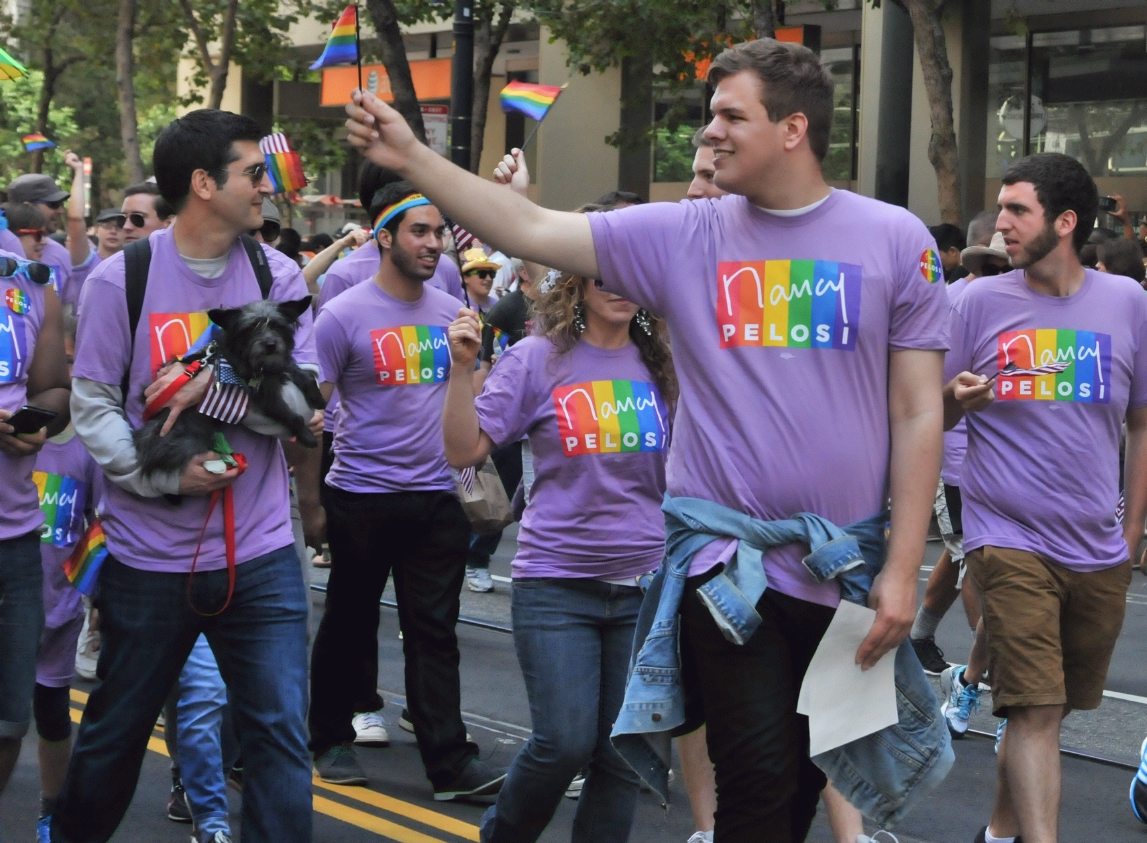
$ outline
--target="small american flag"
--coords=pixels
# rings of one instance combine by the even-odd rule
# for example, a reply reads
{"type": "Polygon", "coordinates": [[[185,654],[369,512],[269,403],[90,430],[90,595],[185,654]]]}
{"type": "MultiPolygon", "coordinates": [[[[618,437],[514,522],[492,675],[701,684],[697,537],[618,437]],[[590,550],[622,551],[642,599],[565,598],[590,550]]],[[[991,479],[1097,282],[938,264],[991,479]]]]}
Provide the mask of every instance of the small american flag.
{"type": "Polygon", "coordinates": [[[474,484],[477,471],[475,467],[466,467],[458,471],[458,478],[460,483],[463,487],[468,495],[474,495],[474,484]]]}
{"type": "Polygon", "coordinates": [[[226,361],[220,358],[216,361],[213,382],[199,406],[199,412],[209,417],[228,424],[237,424],[246,416],[249,405],[249,397],[246,386],[226,361]]]}
{"type": "Polygon", "coordinates": [[[451,231],[455,241],[457,251],[460,255],[474,241],[474,235],[456,223],[451,223],[451,231]]]}
{"type": "Polygon", "coordinates": [[[1011,362],[996,374],[1001,377],[1040,376],[1060,373],[1066,370],[1071,362],[1058,362],[1034,368],[1018,368],[1011,362]]]}

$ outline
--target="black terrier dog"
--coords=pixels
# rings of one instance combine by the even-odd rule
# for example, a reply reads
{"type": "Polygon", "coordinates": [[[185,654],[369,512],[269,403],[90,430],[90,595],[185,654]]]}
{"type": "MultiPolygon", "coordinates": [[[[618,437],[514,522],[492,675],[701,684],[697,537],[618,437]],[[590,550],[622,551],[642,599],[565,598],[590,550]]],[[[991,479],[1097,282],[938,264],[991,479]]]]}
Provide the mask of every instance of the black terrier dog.
{"type": "MultiPolygon", "coordinates": [[[[238,308],[209,310],[207,315],[217,328],[214,338],[216,349],[248,387],[251,406],[288,429],[299,444],[309,448],[317,447],[318,442],[307,426],[308,421],[291,409],[282,397],[282,388],[288,381],[299,387],[311,408],[324,409],[326,404],[313,375],[301,369],[292,359],[297,319],[310,307],[311,296],[296,301],[282,302],[259,300],[238,308]]],[[[160,431],[169,412],[165,407],[132,434],[144,474],[182,470],[194,456],[211,451],[214,435],[224,427],[221,422],[189,409],[181,413],[167,436],[160,437],[160,431]]]]}

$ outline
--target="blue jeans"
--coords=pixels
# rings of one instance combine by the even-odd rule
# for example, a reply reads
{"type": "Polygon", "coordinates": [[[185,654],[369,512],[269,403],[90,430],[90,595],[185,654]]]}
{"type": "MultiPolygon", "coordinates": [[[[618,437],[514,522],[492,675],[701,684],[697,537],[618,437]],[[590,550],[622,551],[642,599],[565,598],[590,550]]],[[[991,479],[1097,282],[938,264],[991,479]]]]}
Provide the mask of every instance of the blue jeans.
{"type": "Polygon", "coordinates": [[[21,739],[29,728],[35,682],[37,653],[45,619],[43,601],[39,529],[28,534],[0,542],[0,739],[21,739]]]}
{"type": "Polygon", "coordinates": [[[538,839],[550,821],[571,779],[588,763],[588,773],[577,805],[571,838],[574,843],[624,843],[629,837],[640,780],[611,745],[609,736],[624,695],[636,621],[643,596],[638,588],[584,579],[528,578],[513,580],[512,617],[516,650],[524,676],[531,712],[534,734],[515,758],[495,805],[488,809],[481,822],[481,843],[530,843],[538,839]]]}
{"type": "MultiPolygon", "coordinates": [[[[95,605],[100,610],[102,643],[97,670],[100,682],[90,697],[80,725],[68,773],[52,825],[54,843],[102,843],[111,837],[130,803],[153,726],[168,693],[200,634],[206,634],[228,687],[246,767],[241,836],[248,843],[309,843],[312,838],[311,766],[306,747],[307,672],[306,667],[306,594],[293,544],[238,565],[232,604],[218,616],[206,617],[193,610],[188,598],[188,575],[137,570],[109,557],[102,568],[95,605]]],[[[196,572],[191,588],[195,607],[221,607],[227,592],[227,571],[196,572]]]]}

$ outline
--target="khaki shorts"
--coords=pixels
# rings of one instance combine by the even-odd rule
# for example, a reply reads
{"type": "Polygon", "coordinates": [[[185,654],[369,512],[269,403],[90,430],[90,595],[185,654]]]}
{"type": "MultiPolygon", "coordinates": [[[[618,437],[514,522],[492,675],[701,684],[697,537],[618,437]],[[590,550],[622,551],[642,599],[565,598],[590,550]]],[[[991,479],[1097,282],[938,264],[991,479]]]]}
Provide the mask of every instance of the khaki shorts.
{"type": "Polygon", "coordinates": [[[980,594],[989,647],[989,666],[994,715],[1003,717],[1009,706],[1069,705],[1073,709],[1090,710],[1100,705],[1106,675],[1123,619],[1132,572],[1130,560],[1112,567],[1086,573],[1075,572],[1028,551],[988,546],[969,552],[966,559],[970,575],[980,594]]]}

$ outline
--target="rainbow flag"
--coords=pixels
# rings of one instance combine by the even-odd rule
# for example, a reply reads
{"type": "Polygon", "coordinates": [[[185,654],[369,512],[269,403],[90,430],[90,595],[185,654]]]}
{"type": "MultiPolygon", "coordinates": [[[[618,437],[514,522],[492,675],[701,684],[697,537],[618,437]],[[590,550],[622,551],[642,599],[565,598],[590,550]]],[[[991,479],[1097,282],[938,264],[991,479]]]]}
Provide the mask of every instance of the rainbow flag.
{"type": "Polygon", "coordinates": [[[303,170],[301,159],[298,153],[292,149],[286,135],[282,133],[276,133],[261,139],[259,145],[265,156],[267,171],[274,185],[276,194],[302,189],[308,183],[303,170]]]}
{"type": "Polygon", "coordinates": [[[0,80],[7,81],[18,79],[27,75],[27,70],[23,65],[4,50],[0,48],[0,80]]]}
{"type": "Polygon", "coordinates": [[[358,37],[357,6],[348,5],[335,23],[330,37],[321,55],[309,68],[313,70],[338,64],[358,62],[358,37]]]}
{"type": "Polygon", "coordinates": [[[71,556],[63,563],[62,567],[66,577],[82,594],[91,595],[98,577],[98,572],[108,553],[105,534],[99,520],[95,519],[75,548],[71,556]]]}
{"type": "Polygon", "coordinates": [[[504,113],[519,112],[536,121],[541,121],[560,95],[564,87],[551,86],[514,81],[503,88],[499,96],[504,113]]]}
{"type": "Polygon", "coordinates": [[[55,148],[56,145],[50,140],[40,133],[32,133],[22,138],[23,145],[28,152],[45,149],[55,148]]]}

